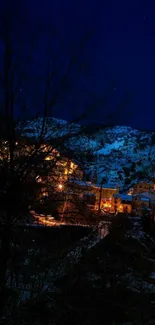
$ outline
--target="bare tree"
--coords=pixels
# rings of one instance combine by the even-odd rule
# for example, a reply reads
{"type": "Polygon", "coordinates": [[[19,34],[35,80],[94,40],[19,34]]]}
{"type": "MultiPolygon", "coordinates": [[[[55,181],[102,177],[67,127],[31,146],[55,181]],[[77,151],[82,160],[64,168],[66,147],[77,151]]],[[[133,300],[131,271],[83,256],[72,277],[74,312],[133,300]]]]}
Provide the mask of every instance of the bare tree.
{"type": "MultiPolygon", "coordinates": [[[[20,2],[17,0],[11,7],[11,1],[7,0],[4,4],[3,10],[4,14],[3,29],[0,36],[3,44],[4,52],[1,80],[1,88],[3,95],[3,109],[2,111],[4,131],[0,149],[0,174],[1,178],[0,189],[0,219],[1,223],[0,270],[0,318],[3,314],[4,308],[8,301],[9,291],[7,279],[9,265],[14,264],[9,261],[12,260],[12,247],[14,243],[14,231],[19,222],[25,222],[25,216],[29,216],[29,211],[36,201],[40,203],[40,194],[42,186],[37,180],[39,176],[43,173],[49,174],[49,167],[51,172],[55,173],[57,163],[62,159],[63,155],[59,156],[54,154],[56,150],[60,152],[66,151],[68,158],[67,140],[78,138],[84,131],[86,127],[80,127],[78,123],[84,118],[98,105],[104,105],[107,100],[107,96],[101,100],[96,100],[96,98],[86,103],[86,108],[83,114],[76,113],[74,118],[70,123],[54,124],[54,119],[50,118],[53,112],[53,109],[63,96],[72,82],[72,73],[76,76],[80,73],[84,74],[82,56],[86,43],[92,38],[92,31],[88,30],[81,41],[76,50],[71,53],[65,50],[65,55],[67,59],[64,65],[59,65],[63,55],[64,45],[61,46],[61,38],[59,42],[58,52],[51,49],[49,37],[44,58],[43,70],[37,65],[39,73],[33,76],[28,71],[33,64],[33,48],[29,46],[28,55],[23,54],[25,49],[23,44],[22,49],[15,39],[17,25],[14,23],[18,22],[19,16],[23,17],[24,24],[28,23],[21,12],[20,2]],[[29,113],[29,106],[35,103],[36,93],[41,101],[39,108],[42,114],[36,108],[36,117],[29,113]],[[52,158],[49,165],[46,159],[50,154],[52,158]],[[18,117],[16,113],[16,107],[20,107],[18,117]],[[30,103],[27,99],[32,96],[30,103]],[[29,115],[29,119],[22,118],[29,115]],[[21,85],[26,90],[21,90],[21,85]]],[[[36,28],[31,39],[32,44],[34,39],[40,40],[40,33],[43,37],[45,30],[36,28]]],[[[86,207],[77,200],[74,204],[79,210],[81,215],[86,213],[86,207]]],[[[49,199],[52,204],[51,211],[57,210],[56,200],[53,191],[49,199]]],[[[37,288],[43,287],[43,278],[40,278],[40,283],[37,288]]],[[[56,185],[52,179],[51,192],[56,185]]],[[[38,286],[33,283],[32,288],[38,286]]],[[[67,189],[70,185],[66,182],[67,189]]],[[[66,196],[64,201],[69,200],[66,196]]],[[[19,268],[17,273],[21,274],[19,268]]],[[[35,276],[34,282],[38,280],[35,276]]]]}
{"type": "MultiPolygon", "coordinates": [[[[42,116],[38,119],[33,117],[25,124],[21,114],[27,110],[27,99],[25,95],[21,95],[21,85],[31,82],[27,79],[22,69],[24,65],[28,62],[28,68],[30,68],[29,63],[31,61],[32,49],[29,49],[28,59],[20,52],[20,48],[15,39],[16,27],[16,21],[14,18],[18,21],[20,12],[20,5],[19,1],[14,2],[14,7],[11,6],[11,2],[9,0],[4,3],[3,11],[4,15],[3,26],[3,30],[1,36],[4,50],[4,54],[1,79],[1,87],[3,95],[3,113],[4,136],[5,140],[1,143],[1,163],[0,167],[1,179],[1,236],[0,259],[1,264],[0,273],[0,313],[1,315],[7,300],[7,286],[6,281],[7,267],[10,256],[10,247],[12,239],[12,234],[13,226],[27,214],[30,206],[37,196],[37,184],[36,180],[37,172],[37,165],[41,169],[45,168],[44,160],[48,153],[53,151],[78,131],[74,130],[74,126],[83,116],[78,116],[68,127],[67,133],[62,131],[63,135],[55,137],[52,146],[47,145],[50,141],[48,131],[51,126],[48,126],[46,118],[52,113],[52,109],[58,100],[62,91],[64,91],[72,70],[77,64],[79,68],[79,57],[92,33],[88,32],[84,37],[79,45],[79,51],[68,57],[67,63],[61,74],[55,61],[57,57],[56,54],[52,62],[50,50],[48,49],[46,58],[47,66],[44,84],[42,107],[42,116]],[[39,122],[39,133],[34,138],[31,145],[25,144],[22,133],[26,126],[30,126],[34,127],[34,122],[39,122]],[[20,113],[17,119],[16,108],[19,104],[21,106],[20,113]],[[43,150],[42,144],[46,141],[47,150],[43,150]],[[12,16],[12,7],[16,16],[12,16]]],[[[35,95],[37,91],[36,87],[37,82],[34,88],[35,95]]],[[[60,126],[59,131],[65,127],[60,126]]],[[[53,161],[52,169],[55,164],[53,161]]]]}

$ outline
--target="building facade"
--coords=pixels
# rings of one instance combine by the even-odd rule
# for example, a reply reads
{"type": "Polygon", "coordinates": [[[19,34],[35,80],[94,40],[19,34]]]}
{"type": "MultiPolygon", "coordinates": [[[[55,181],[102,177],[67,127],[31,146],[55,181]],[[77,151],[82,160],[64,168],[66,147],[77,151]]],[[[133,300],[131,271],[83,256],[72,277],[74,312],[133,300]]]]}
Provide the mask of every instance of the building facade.
{"type": "Polygon", "coordinates": [[[131,195],[123,194],[114,194],[112,200],[112,204],[114,213],[130,213],[128,214],[132,213],[132,197],[131,195]]]}
{"type": "Polygon", "coordinates": [[[155,189],[155,184],[152,182],[147,182],[143,181],[145,182],[140,182],[134,185],[133,188],[133,194],[145,192],[154,191],[155,189]]]}

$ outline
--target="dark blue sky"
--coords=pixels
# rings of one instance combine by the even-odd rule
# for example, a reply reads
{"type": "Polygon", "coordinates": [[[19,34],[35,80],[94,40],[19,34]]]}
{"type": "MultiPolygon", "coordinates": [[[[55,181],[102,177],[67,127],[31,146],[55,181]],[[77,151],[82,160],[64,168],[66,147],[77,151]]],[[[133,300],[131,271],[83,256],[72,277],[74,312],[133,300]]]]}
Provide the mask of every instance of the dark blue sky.
{"type": "MultiPolygon", "coordinates": [[[[155,4],[153,1],[127,0],[109,0],[105,1],[99,0],[65,0],[45,1],[27,0],[28,6],[29,26],[32,26],[38,22],[45,24],[52,24],[64,42],[66,49],[74,48],[74,51],[78,53],[78,45],[83,35],[90,30],[94,30],[94,35],[89,41],[86,48],[82,53],[79,62],[83,62],[85,67],[85,72],[81,71],[78,75],[74,74],[74,91],[62,95],[63,100],[54,110],[55,115],[65,118],[70,116],[71,108],[82,110],[86,105],[82,102],[87,102],[96,99],[96,106],[94,116],[97,121],[103,121],[105,116],[110,113],[112,116],[119,101],[129,92],[132,98],[132,102],[117,114],[115,118],[116,123],[127,124],[136,127],[155,130],[154,118],[155,116],[155,97],[154,93],[155,65],[155,4]],[[102,104],[106,90],[109,89],[109,83],[111,88],[110,99],[106,107],[102,104]]],[[[35,60],[41,62],[45,54],[39,49],[44,48],[44,41],[46,44],[48,32],[41,39],[40,46],[35,51],[35,60]]],[[[53,43],[55,50],[58,45],[55,37],[53,43]]],[[[67,58],[66,51],[61,57],[67,58]]]]}

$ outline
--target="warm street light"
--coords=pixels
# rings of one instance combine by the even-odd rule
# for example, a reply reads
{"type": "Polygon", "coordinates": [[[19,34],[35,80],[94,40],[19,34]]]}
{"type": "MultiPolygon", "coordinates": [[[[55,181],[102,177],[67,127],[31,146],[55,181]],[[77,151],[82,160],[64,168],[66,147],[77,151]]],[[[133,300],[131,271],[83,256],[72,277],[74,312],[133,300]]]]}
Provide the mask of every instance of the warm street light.
{"type": "Polygon", "coordinates": [[[63,185],[61,184],[59,184],[58,187],[61,191],[63,189],[63,185]]]}

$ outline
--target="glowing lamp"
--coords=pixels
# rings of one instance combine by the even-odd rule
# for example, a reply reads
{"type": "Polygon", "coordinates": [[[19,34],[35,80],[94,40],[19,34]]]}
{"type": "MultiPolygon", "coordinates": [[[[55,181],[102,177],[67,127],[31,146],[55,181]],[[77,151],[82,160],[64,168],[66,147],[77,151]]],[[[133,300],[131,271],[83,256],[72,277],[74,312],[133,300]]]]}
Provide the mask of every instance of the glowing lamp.
{"type": "Polygon", "coordinates": [[[63,185],[61,184],[58,185],[59,190],[62,190],[63,189],[63,185]]]}

